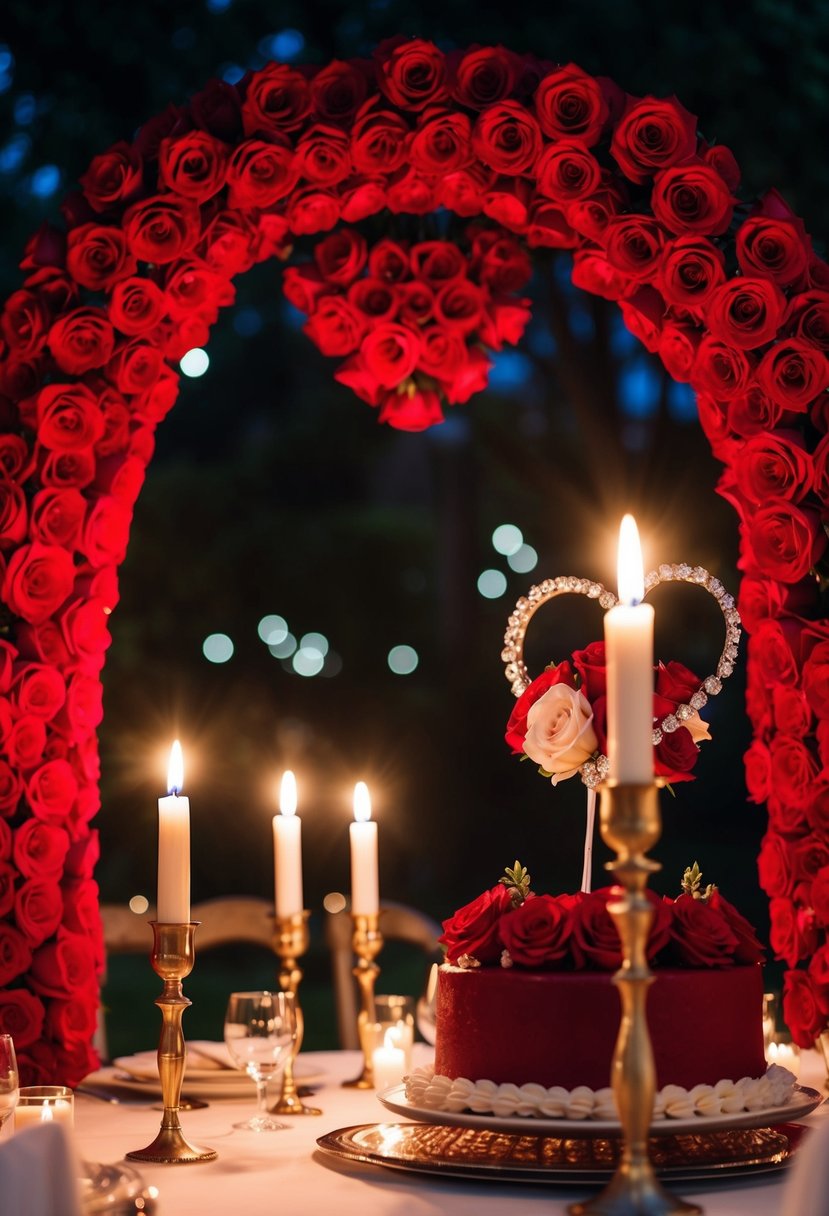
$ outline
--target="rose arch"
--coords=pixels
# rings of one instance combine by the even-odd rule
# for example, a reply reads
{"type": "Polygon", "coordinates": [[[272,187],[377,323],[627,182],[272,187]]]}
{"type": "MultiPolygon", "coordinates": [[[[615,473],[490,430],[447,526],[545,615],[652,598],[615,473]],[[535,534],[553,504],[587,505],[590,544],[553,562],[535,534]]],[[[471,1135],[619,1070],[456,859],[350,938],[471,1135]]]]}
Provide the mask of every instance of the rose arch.
{"type": "Polygon", "coordinates": [[[748,711],[756,735],[746,758],[750,798],[769,805],[769,826],[759,859],[761,883],[771,899],[772,950],[787,963],[785,1014],[798,1042],[810,1043],[829,1018],[829,641],[814,568],[825,551],[829,480],[829,266],[816,255],[802,224],[774,191],[755,203],[739,200],[739,170],[732,152],[699,136],[696,119],[675,99],[631,98],[609,80],[493,47],[448,54],[419,39],[384,43],[371,59],[300,70],[273,62],[234,86],[214,80],[186,106],[171,107],[94,160],[62,207],[63,227],[41,227],[24,250],[22,286],[6,301],[0,322],[0,545],[3,605],[0,644],[0,1029],[14,1034],[27,1080],[76,1081],[90,1069],[103,949],[95,881],[102,670],[132,513],[153,448],[153,432],[177,399],[176,360],[206,341],[220,309],[233,301],[233,279],[261,259],[289,257],[294,236],[317,236],[312,260],[285,269],[284,292],[307,316],[306,333],[337,364],[335,375],[391,425],[410,430],[430,425],[486,387],[490,352],[519,341],[530,312],[523,294],[535,247],[571,250],[575,285],[618,302],[628,328],[697,394],[701,425],[724,469],[719,488],[739,512],[743,580],[738,604],[748,630],[748,711]],[[455,217],[452,240],[368,242],[362,221],[384,212],[455,217]]]}

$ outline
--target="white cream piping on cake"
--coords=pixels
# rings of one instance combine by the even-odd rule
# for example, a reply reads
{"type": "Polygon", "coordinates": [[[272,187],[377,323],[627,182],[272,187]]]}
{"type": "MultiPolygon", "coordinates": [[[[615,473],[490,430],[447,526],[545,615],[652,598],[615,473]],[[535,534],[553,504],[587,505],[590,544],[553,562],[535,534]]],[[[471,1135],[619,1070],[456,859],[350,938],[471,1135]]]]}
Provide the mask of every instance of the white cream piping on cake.
{"type": "MultiPolygon", "coordinates": [[[[547,1088],[533,1082],[520,1086],[510,1083],[497,1084],[489,1080],[472,1081],[462,1077],[454,1079],[434,1073],[434,1066],[416,1067],[404,1080],[407,1101],[420,1108],[458,1113],[465,1111],[480,1114],[575,1120],[612,1120],[617,1118],[612,1089],[603,1088],[596,1091],[581,1085],[570,1091],[558,1086],[547,1088]]],[[[698,1084],[689,1090],[677,1085],[664,1086],[655,1096],[654,1119],[703,1119],[728,1114],[782,1107],[790,1101],[796,1088],[796,1077],[788,1070],[772,1063],[763,1077],[734,1080],[723,1079],[715,1085],[698,1084]]]]}

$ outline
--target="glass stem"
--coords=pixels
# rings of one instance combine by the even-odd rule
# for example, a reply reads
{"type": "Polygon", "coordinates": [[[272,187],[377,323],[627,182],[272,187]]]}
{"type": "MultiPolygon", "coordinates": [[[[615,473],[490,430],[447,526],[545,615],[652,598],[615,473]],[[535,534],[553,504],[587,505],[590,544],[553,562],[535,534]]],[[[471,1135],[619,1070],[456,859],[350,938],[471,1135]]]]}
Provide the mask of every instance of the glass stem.
{"type": "Polygon", "coordinates": [[[258,1113],[263,1117],[268,1114],[267,1105],[267,1077],[260,1075],[255,1078],[257,1090],[257,1095],[258,1113]]]}

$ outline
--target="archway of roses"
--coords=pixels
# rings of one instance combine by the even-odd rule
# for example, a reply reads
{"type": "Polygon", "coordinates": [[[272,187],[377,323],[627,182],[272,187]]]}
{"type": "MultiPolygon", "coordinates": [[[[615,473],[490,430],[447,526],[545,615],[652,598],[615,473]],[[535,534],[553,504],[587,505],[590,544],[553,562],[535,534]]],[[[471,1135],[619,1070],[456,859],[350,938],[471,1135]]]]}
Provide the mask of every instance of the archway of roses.
{"type": "Polygon", "coordinates": [[[153,448],[153,431],[176,401],[178,357],[206,341],[220,308],[233,302],[233,278],[264,258],[288,258],[295,235],[319,235],[312,260],[285,270],[284,292],[307,316],[306,332],[325,354],[340,359],[335,375],[393,426],[419,430],[486,387],[490,352],[519,341],[530,313],[523,295],[534,247],[571,250],[577,286],[618,302],[627,325],[698,398],[701,424],[725,470],[719,488],[740,515],[742,585],[739,606],[748,630],[748,710],[756,736],[746,758],[750,797],[769,804],[770,823],[759,860],[761,881],[771,900],[772,950],[787,963],[785,1015],[799,1043],[812,1042],[829,1018],[829,621],[822,619],[815,565],[825,550],[829,468],[829,266],[816,255],[802,224],[774,191],[753,205],[738,200],[739,170],[731,151],[701,139],[695,118],[674,99],[633,98],[609,81],[495,47],[445,54],[418,39],[386,42],[372,59],[298,70],[274,62],[234,86],[214,80],[185,107],[171,107],[94,160],[62,207],[64,227],[43,226],[25,248],[23,286],[6,301],[0,321],[0,541],[3,605],[0,674],[0,1029],[15,1035],[25,1078],[76,1081],[90,1069],[103,952],[96,885],[100,679],[132,513],[153,448]],[[441,209],[461,219],[453,241],[368,243],[358,225],[381,212],[426,215],[441,209]]]}

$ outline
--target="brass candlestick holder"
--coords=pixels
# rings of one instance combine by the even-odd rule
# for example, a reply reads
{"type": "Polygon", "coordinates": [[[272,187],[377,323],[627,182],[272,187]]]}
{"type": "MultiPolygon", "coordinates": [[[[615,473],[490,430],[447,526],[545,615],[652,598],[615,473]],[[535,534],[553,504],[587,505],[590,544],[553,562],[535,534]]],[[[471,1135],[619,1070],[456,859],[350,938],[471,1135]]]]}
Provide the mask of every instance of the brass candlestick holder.
{"type": "Polygon", "coordinates": [[[380,969],[374,960],[382,949],[383,941],[379,926],[380,914],[352,914],[353,927],[352,948],[358,960],[352,971],[360,988],[361,1007],[358,1016],[358,1033],[363,1056],[363,1067],[359,1077],[342,1083],[347,1088],[374,1089],[373,1058],[373,1027],[376,1021],[374,994],[376,979],[380,969]]]}
{"type": "Polygon", "coordinates": [[[269,1108],[272,1114],[285,1115],[321,1115],[322,1111],[318,1108],[304,1105],[300,1099],[293,1073],[294,1062],[301,1046],[304,1028],[304,1021],[297,993],[303,974],[295,960],[307,951],[309,940],[308,921],[310,914],[307,910],[286,917],[276,916],[275,921],[274,947],[281,961],[278,979],[280,990],[294,995],[297,1027],[296,1039],[283,1070],[280,1096],[275,1105],[269,1108]]]}
{"type": "Polygon", "coordinates": [[[154,970],[164,983],[162,994],[155,1002],[162,1012],[162,1025],[158,1050],[158,1065],[163,1101],[163,1114],[159,1133],[148,1147],[126,1153],[127,1159],[157,1163],[187,1163],[213,1160],[218,1156],[215,1150],[191,1145],[184,1137],[179,1120],[180,1096],[186,1058],[185,1043],[181,1025],[183,1012],[192,1002],[182,994],[182,980],[192,972],[194,961],[194,935],[199,922],[181,923],[164,923],[152,921],[153,939],[151,962],[154,970]]]}
{"type": "Polygon", "coordinates": [[[597,1198],[570,1206],[572,1216],[675,1216],[702,1213],[700,1208],[670,1195],[658,1181],[649,1158],[648,1141],[656,1083],[656,1074],[646,1014],[647,991],[654,978],[647,966],[647,941],[654,912],[645,893],[649,876],[660,869],[660,865],[644,856],[661,835],[657,784],[620,784],[610,780],[602,788],[600,822],[602,839],[618,854],[616,860],[607,864],[625,890],[620,901],[608,905],[622,940],[623,965],[614,977],[622,1003],[621,1024],[612,1065],[611,1082],[622,1128],[622,1146],[619,1164],[612,1180],[597,1198]]]}

